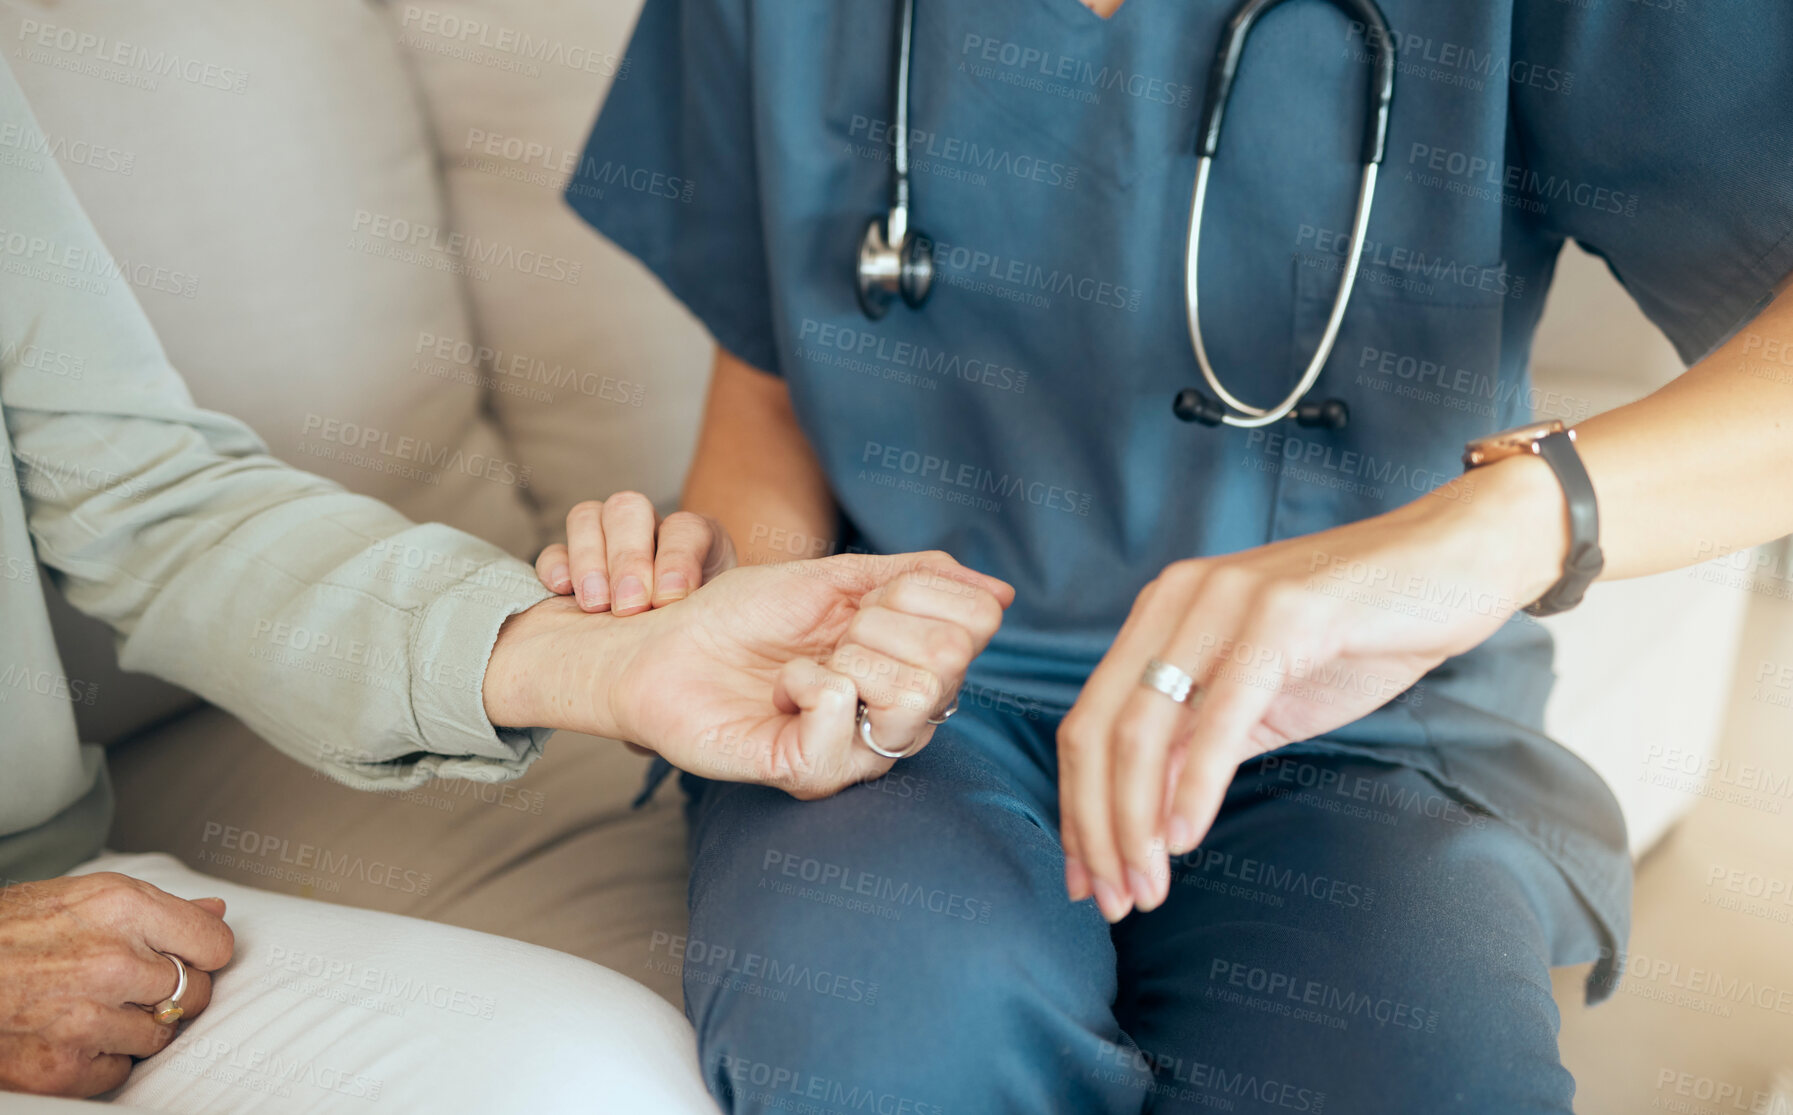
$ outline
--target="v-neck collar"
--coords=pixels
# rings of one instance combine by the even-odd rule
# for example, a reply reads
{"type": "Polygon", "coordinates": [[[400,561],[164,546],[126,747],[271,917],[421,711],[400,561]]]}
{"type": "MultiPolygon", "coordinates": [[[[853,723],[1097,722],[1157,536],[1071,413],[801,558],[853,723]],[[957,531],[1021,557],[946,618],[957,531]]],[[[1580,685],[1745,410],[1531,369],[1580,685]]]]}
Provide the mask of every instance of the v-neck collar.
{"type": "Polygon", "coordinates": [[[1104,17],[1088,7],[1080,0],[1035,0],[1043,7],[1055,13],[1062,22],[1079,29],[1089,28],[1110,29],[1127,19],[1131,9],[1143,4],[1147,0],[1125,0],[1108,16],[1104,17]]]}

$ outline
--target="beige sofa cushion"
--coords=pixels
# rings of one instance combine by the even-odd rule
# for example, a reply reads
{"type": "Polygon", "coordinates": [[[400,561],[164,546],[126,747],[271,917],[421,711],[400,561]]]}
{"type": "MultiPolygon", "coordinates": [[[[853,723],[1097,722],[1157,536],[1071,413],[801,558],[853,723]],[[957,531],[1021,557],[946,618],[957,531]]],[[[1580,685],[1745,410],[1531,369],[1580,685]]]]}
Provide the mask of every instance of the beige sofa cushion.
{"type": "MultiPolygon", "coordinates": [[[[467,337],[471,331],[453,253],[431,246],[447,237],[434,155],[404,64],[382,11],[358,0],[178,0],[125,4],[93,0],[22,0],[0,7],[0,44],[53,145],[47,153],[0,146],[0,156],[60,161],[199,402],[247,421],[281,458],[394,504],[414,518],[449,522],[528,556],[539,547],[517,465],[482,410],[483,389],[427,370],[415,358],[431,337],[467,337]]],[[[171,689],[115,673],[109,631],[66,614],[58,616],[58,640],[68,674],[94,682],[106,699],[82,710],[86,738],[110,741],[187,700],[171,689]]]]}
{"type": "Polygon", "coordinates": [[[130,173],[75,163],[69,176],[110,248],[139,274],[139,297],[199,402],[247,420],[280,456],[385,500],[412,516],[459,525],[523,553],[534,549],[515,479],[468,460],[470,454],[507,457],[493,427],[482,416],[480,387],[415,371],[414,358],[433,336],[467,337],[469,326],[449,241],[431,144],[382,13],[359,0],[180,0],[124,5],[95,0],[32,1],[0,9],[0,32],[17,75],[52,138],[116,148],[130,173]],[[433,464],[425,446],[465,449],[460,466],[433,464]],[[135,65],[105,60],[119,53],[147,60],[135,65]],[[94,35],[101,44],[81,49],[81,35],[94,35]]]}
{"type": "Polygon", "coordinates": [[[632,259],[590,230],[565,205],[561,193],[624,51],[639,3],[578,0],[392,0],[387,10],[401,49],[414,65],[432,116],[456,227],[492,249],[540,258],[532,268],[492,268],[488,278],[467,283],[476,328],[488,351],[445,349],[434,358],[445,368],[476,369],[493,383],[493,410],[521,460],[530,464],[545,531],[556,536],[570,504],[625,488],[641,489],[665,509],[675,498],[691,453],[712,348],[700,326],[632,259]]]}

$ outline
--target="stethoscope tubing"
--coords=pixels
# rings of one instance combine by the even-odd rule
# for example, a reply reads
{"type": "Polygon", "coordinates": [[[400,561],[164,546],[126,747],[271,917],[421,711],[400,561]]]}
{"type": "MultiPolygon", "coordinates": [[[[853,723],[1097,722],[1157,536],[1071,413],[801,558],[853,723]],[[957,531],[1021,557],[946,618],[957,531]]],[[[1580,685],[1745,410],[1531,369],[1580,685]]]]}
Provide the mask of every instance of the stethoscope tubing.
{"type": "Polygon", "coordinates": [[[1202,336],[1199,306],[1199,251],[1201,226],[1213,157],[1200,157],[1192,197],[1186,248],[1185,288],[1188,329],[1192,347],[1206,383],[1226,406],[1239,413],[1226,415],[1221,421],[1238,428],[1256,428],[1270,425],[1287,417],[1313,387],[1334,348],[1351,298],[1364,247],[1379,168],[1376,162],[1363,165],[1348,257],[1322,339],[1295,387],[1274,408],[1259,408],[1234,396],[1221,382],[1209,358],[1202,336]]]}
{"type": "Polygon", "coordinates": [[[894,100],[895,130],[891,208],[886,229],[886,241],[893,246],[902,244],[908,229],[910,194],[909,149],[909,99],[914,13],[914,0],[900,0],[897,39],[898,56],[895,81],[894,100]]]}
{"type": "MultiPolygon", "coordinates": [[[[1185,309],[1191,347],[1206,383],[1228,411],[1217,420],[1241,429],[1268,426],[1289,416],[1312,389],[1334,349],[1354,290],[1372,212],[1380,164],[1384,155],[1393,96],[1395,68],[1388,25],[1375,0],[1328,0],[1338,9],[1364,23],[1373,59],[1359,189],[1347,258],[1323,336],[1295,387],[1276,405],[1262,409],[1235,396],[1222,383],[1206,349],[1200,321],[1199,274],[1201,231],[1213,161],[1217,157],[1225,113],[1250,33],[1263,14],[1287,0],[1244,0],[1226,23],[1211,72],[1196,147],[1198,163],[1192,191],[1185,251],[1185,309]]],[[[867,289],[891,287],[903,278],[903,257],[910,228],[909,111],[915,0],[898,0],[895,34],[894,127],[890,209],[879,238],[871,226],[861,249],[858,280],[867,314],[879,317],[883,309],[865,303],[867,289]]],[[[916,306],[927,297],[925,288],[912,298],[906,288],[903,296],[916,306]]]]}

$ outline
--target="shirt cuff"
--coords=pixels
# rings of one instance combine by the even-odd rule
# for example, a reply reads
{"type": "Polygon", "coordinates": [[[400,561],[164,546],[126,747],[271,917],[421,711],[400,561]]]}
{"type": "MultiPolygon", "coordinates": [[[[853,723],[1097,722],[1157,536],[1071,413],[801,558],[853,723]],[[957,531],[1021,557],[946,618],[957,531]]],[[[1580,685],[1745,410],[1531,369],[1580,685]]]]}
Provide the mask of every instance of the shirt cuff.
{"type": "Polygon", "coordinates": [[[519,774],[539,756],[550,729],[496,729],[487,717],[483,702],[483,679],[503,621],[552,596],[522,564],[507,560],[481,566],[432,602],[414,627],[410,643],[410,690],[413,715],[426,749],[447,762],[423,760],[433,774],[480,778],[473,768],[495,764],[509,769],[508,778],[519,774]]]}

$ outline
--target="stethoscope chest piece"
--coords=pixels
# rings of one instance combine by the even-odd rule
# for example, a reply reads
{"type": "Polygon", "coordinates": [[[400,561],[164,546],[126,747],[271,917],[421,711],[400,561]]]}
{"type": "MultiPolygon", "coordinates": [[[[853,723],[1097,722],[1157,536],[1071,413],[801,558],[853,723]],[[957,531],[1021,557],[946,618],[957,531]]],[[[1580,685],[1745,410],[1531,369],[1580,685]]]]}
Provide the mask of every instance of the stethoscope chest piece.
{"type": "Polygon", "coordinates": [[[894,210],[890,215],[873,217],[868,222],[860,245],[856,278],[856,289],[860,307],[867,317],[874,320],[881,319],[898,297],[910,308],[919,308],[929,296],[933,278],[933,242],[923,231],[906,227],[906,212],[894,210]],[[892,224],[900,227],[894,243],[890,236],[892,224]]]}
{"type": "Polygon", "coordinates": [[[856,276],[856,290],[860,307],[869,319],[881,319],[898,296],[909,308],[919,308],[929,296],[933,278],[933,240],[910,224],[909,131],[909,88],[915,0],[899,0],[895,30],[897,62],[893,88],[894,116],[890,207],[886,216],[874,216],[867,225],[859,247],[856,276]]]}

